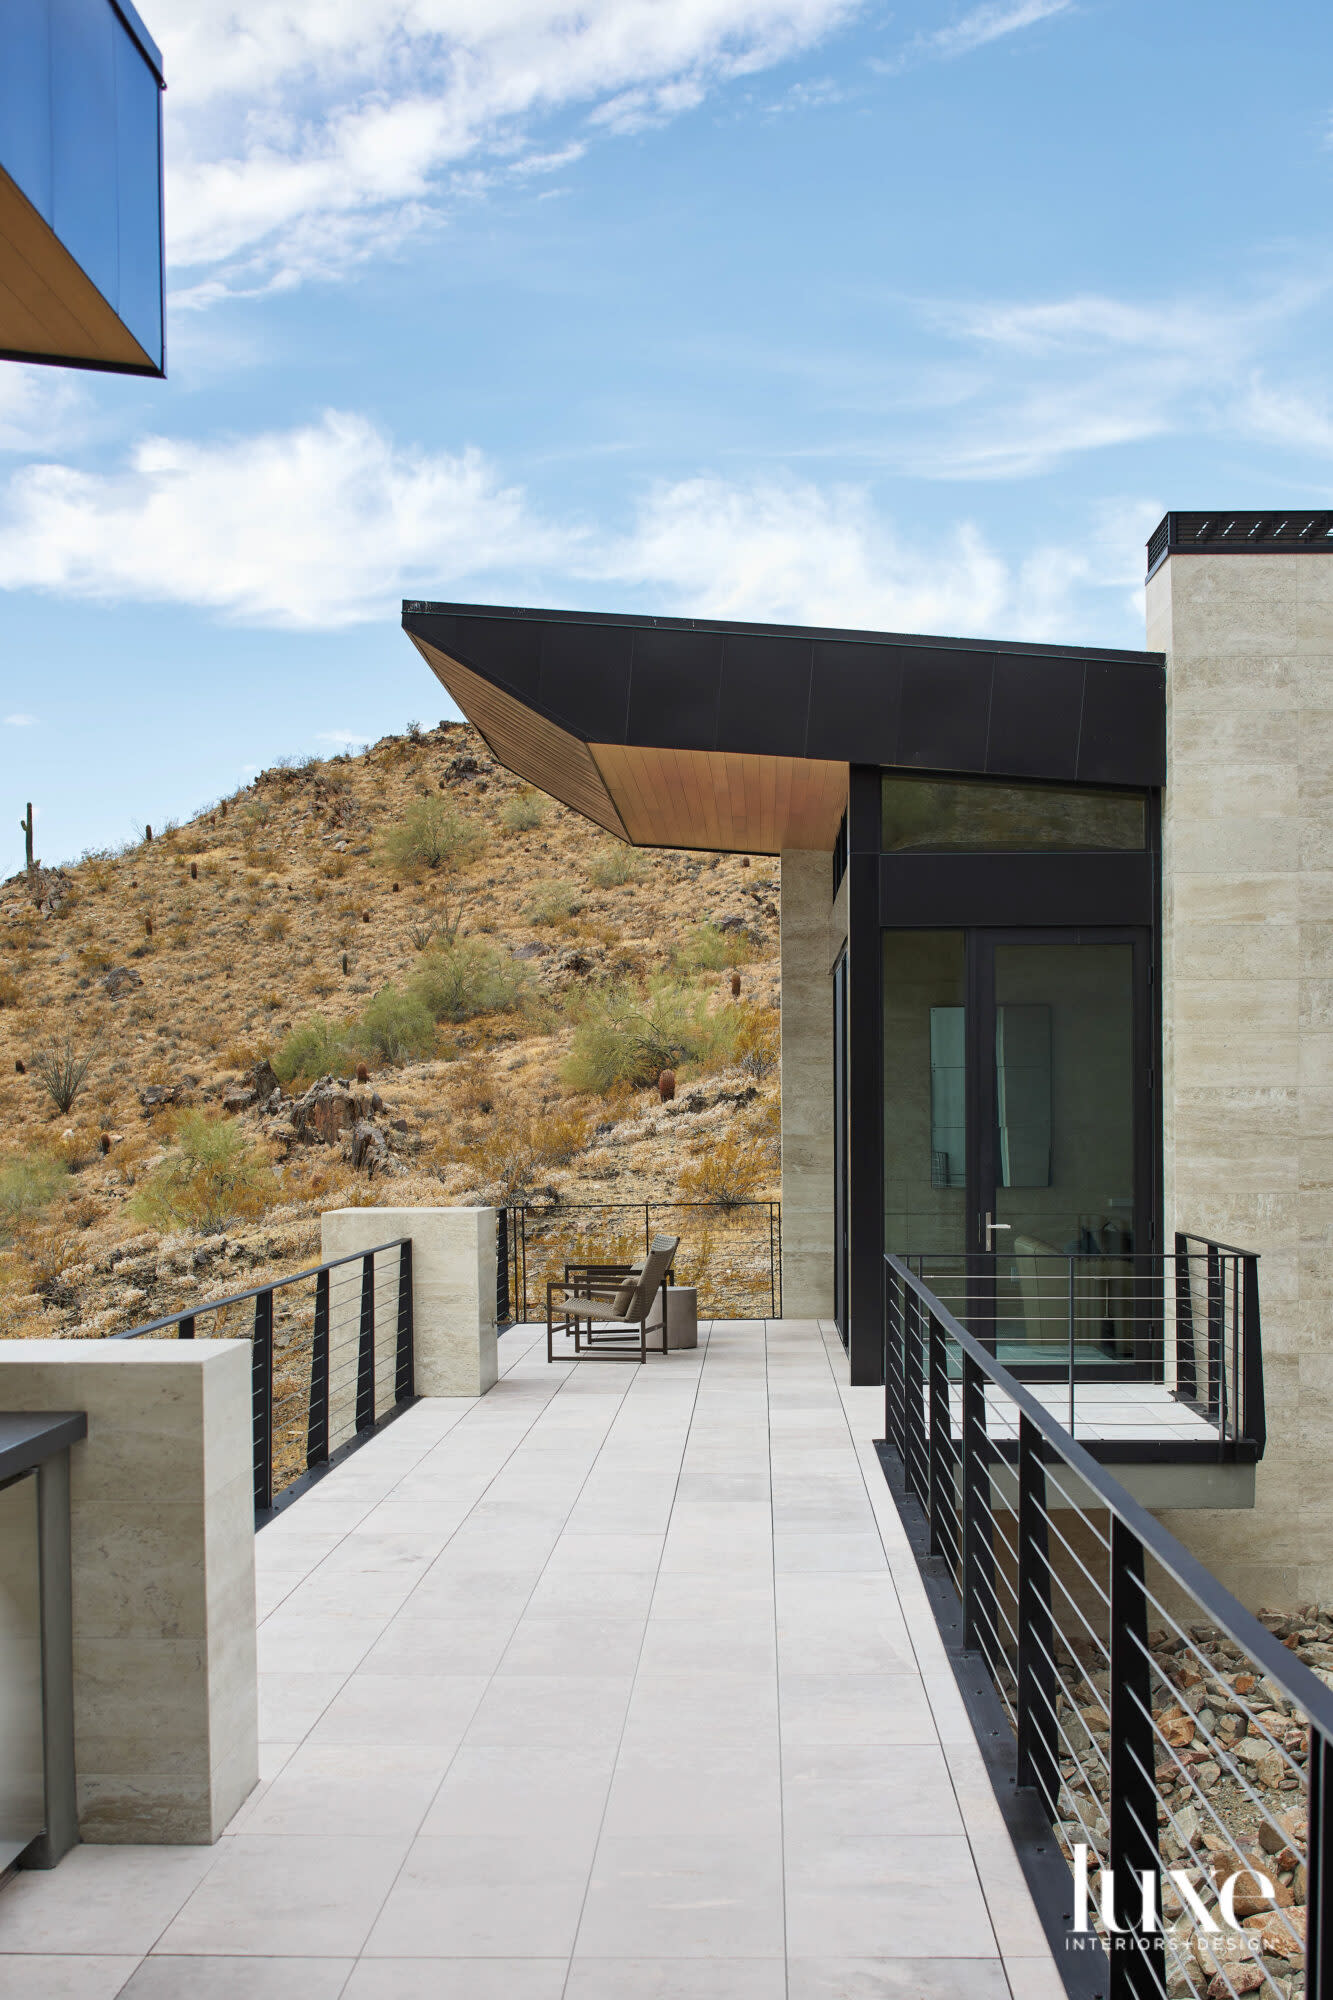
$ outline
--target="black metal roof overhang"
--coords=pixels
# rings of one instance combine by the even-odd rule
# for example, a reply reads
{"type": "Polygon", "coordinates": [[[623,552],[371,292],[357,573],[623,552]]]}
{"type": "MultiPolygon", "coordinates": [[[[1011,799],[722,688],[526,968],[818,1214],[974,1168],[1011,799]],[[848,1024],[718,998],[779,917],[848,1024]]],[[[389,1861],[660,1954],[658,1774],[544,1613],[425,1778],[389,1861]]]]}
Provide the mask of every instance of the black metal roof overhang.
{"type": "MultiPolygon", "coordinates": [[[[1106,786],[1159,787],[1165,773],[1165,668],[1162,654],[816,628],[407,601],[402,626],[461,708],[508,767],[625,837],[680,844],[679,814],[653,804],[668,769],[675,784],[739,783],[744,770],[754,798],[774,776],[778,787],[833,769],[855,764],[1106,786]]],[[[733,846],[763,847],[738,823],[733,846]]]]}

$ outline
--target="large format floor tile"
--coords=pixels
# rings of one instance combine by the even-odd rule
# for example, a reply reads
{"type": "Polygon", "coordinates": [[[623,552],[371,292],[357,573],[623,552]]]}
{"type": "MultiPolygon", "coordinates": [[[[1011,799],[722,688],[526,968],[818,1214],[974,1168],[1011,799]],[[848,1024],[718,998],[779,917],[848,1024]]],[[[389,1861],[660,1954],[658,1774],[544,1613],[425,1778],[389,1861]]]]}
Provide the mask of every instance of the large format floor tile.
{"type": "MultiPolygon", "coordinates": [[[[0,2000],[466,2000],[1057,2000],[1059,1984],[874,1451],[883,1398],[848,1386],[838,1340],[811,1321],[705,1325],[699,1349],[640,1367],[549,1366],[529,1328],[504,1335],[501,1382],[481,1401],[419,1403],[265,1529],[258,1542],[263,1781],[214,1848],[79,1848],[51,1875],[26,1874],[0,1892],[0,2000]]],[[[1100,1421],[1147,1427],[1150,1410],[1106,1405],[1100,1421]]]]}

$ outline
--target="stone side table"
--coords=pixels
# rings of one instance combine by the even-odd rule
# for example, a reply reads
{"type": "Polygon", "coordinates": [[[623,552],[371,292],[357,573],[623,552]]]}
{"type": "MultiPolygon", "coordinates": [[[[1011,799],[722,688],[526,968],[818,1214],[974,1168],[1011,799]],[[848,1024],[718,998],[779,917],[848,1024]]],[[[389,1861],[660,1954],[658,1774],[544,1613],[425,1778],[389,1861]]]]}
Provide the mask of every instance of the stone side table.
{"type": "Polygon", "coordinates": [[[697,1348],[698,1342],[697,1319],[697,1287],[671,1285],[664,1288],[650,1310],[648,1324],[650,1332],[660,1328],[662,1321],[662,1300],[667,1300],[666,1346],[668,1350],[697,1348]]]}

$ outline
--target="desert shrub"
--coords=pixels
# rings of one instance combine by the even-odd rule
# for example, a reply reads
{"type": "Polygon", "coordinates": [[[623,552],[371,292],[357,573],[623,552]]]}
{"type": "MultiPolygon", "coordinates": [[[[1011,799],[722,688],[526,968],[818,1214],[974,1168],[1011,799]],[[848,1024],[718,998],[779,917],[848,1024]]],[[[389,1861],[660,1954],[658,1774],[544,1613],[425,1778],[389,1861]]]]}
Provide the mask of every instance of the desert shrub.
{"type": "Polygon", "coordinates": [[[572,883],[552,880],[536,884],[523,911],[526,919],[530,924],[544,926],[562,923],[575,914],[582,906],[578,890],[572,883]]]}
{"type": "Polygon", "coordinates": [[[501,822],[506,831],[515,834],[533,830],[544,822],[546,814],[545,801],[535,791],[524,791],[509,799],[501,812],[501,822]]]}
{"type": "Polygon", "coordinates": [[[749,955],[748,941],[743,934],[728,934],[709,921],[694,927],[675,954],[682,967],[698,971],[720,971],[745,961],[749,955]]]}
{"type": "Polygon", "coordinates": [[[130,1202],[133,1217],[155,1228],[189,1228],[211,1234],[238,1220],[259,1218],[277,1194],[277,1182],[267,1162],[238,1124],[195,1111],[178,1119],[171,1151],[149,1174],[130,1202]]]}
{"type": "Polygon", "coordinates": [[[435,1021],[461,1022],[481,1014],[512,1011],[520,1005],[528,990],[522,969],[503,951],[478,939],[467,938],[424,958],[410,985],[409,992],[423,1004],[435,1021]]]}
{"type": "Polygon", "coordinates": [[[381,989],[369,1003],[356,1029],[354,1038],[358,1047],[392,1064],[400,1064],[413,1057],[429,1054],[434,1042],[434,1018],[422,999],[415,992],[405,992],[390,984],[381,989]]]}
{"type": "Polygon", "coordinates": [[[381,857],[398,874],[412,874],[425,870],[438,871],[459,869],[477,858],[484,848],[484,836],[444,799],[430,796],[415,801],[384,837],[381,857]]]}
{"type": "Polygon", "coordinates": [[[33,1292],[48,1294],[67,1271],[82,1260],[83,1250],[77,1230],[66,1222],[42,1220],[38,1217],[27,1217],[20,1220],[14,1227],[14,1246],[26,1261],[26,1281],[33,1292]]]}
{"type": "MultiPolygon", "coordinates": [[[[318,1015],[298,1025],[285,1039],[273,1059],[273,1068],[282,1083],[291,1084],[299,1080],[312,1081],[317,1077],[346,1070],[351,1064],[351,1040],[348,1024],[318,1015]]],[[[247,1058],[252,1063],[260,1059],[256,1053],[247,1058]]]]}
{"type": "Polygon", "coordinates": [[[701,1149],[681,1171],[677,1181],[678,1191],[684,1199],[713,1201],[726,1206],[736,1205],[754,1197],[765,1183],[770,1168],[766,1149],[737,1134],[730,1134],[701,1149]]]}
{"type": "Polygon", "coordinates": [[[288,935],[289,923],[286,914],[282,912],[276,912],[266,920],[263,929],[263,935],[266,940],[275,942],[284,938],[288,935]]]}
{"type": "Polygon", "coordinates": [[[596,886],[603,888],[620,886],[643,879],[644,869],[642,859],[634,848],[619,840],[609,840],[594,850],[587,864],[589,877],[596,886]]]}
{"type": "Polygon", "coordinates": [[[775,1070],[780,1059],[780,1037],[778,1016],[775,1009],[745,1006],[734,1010],[737,1018],[731,1053],[738,1065],[757,1080],[763,1080],[775,1070]]]}
{"type": "Polygon", "coordinates": [[[19,980],[11,975],[0,973],[0,1008],[20,1006],[23,998],[23,989],[19,980]]]}
{"type": "Polygon", "coordinates": [[[562,1069],[563,1080],[574,1090],[605,1094],[617,1085],[644,1086],[655,1083],[663,1069],[675,1069],[685,1062],[707,1063],[725,1052],[731,1029],[725,1012],[710,1016],[705,997],[679,981],[658,980],[643,997],[624,987],[606,987],[588,996],[580,1007],[570,1051],[562,1069]]]}
{"type": "Polygon", "coordinates": [[[67,1170],[60,1160],[42,1154],[11,1157],[0,1165],[0,1235],[8,1235],[17,1223],[44,1210],[67,1181],[67,1170]]]}
{"type": "Polygon", "coordinates": [[[588,1144],[597,1121],[596,1116],[580,1106],[567,1104],[553,1107],[534,1118],[532,1129],[533,1143],[544,1163],[554,1166],[568,1165],[588,1144]]]}
{"type": "Polygon", "coordinates": [[[67,1114],[85,1085],[89,1068],[97,1051],[95,1042],[81,1055],[68,1036],[60,1042],[53,1042],[36,1052],[30,1062],[30,1068],[59,1111],[67,1114]]]}

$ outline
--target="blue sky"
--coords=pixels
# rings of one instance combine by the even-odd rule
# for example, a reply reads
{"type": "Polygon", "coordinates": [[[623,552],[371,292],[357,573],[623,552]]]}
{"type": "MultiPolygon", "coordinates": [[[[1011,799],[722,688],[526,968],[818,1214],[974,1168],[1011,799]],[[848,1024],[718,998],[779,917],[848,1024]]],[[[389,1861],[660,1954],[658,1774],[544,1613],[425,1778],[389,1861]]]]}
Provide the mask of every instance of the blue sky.
{"type": "Polygon", "coordinates": [[[4,772],[0,874],[21,862],[20,810],[36,800],[39,851],[53,861],[193,810],[280,756],[360,742],[448,711],[396,621],[403,595],[1142,645],[1142,543],[1165,507],[1333,504],[1329,204],[1333,183],[1333,13],[1305,0],[1272,11],[1234,0],[919,0],[894,8],[848,0],[375,0],[174,0],[144,11],[168,64],[169,379],[164,385],[0,365],[0,751],[4,772]]]}

